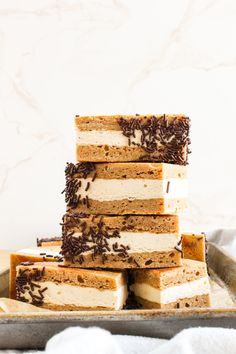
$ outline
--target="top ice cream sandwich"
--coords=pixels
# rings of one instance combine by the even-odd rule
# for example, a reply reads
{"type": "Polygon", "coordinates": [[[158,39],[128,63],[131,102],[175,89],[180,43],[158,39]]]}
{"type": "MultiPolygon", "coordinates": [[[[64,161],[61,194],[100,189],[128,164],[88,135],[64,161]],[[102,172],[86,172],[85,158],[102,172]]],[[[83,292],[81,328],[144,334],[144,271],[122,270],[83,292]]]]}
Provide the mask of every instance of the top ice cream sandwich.
{"type": "Polygon", "coordinates": [[[91,116],[83,117],[75,116],[76,134],[76,152],[77,160],[83,162],[118,162],[141,161],[149,161],[162,162],[181,165],[186,165],[188,160],[188,146],[190,142],[189,136],[190,124],[189,118],[183,115],[135,115],[129,116],[116,115],[112,116],[91,116]]]}

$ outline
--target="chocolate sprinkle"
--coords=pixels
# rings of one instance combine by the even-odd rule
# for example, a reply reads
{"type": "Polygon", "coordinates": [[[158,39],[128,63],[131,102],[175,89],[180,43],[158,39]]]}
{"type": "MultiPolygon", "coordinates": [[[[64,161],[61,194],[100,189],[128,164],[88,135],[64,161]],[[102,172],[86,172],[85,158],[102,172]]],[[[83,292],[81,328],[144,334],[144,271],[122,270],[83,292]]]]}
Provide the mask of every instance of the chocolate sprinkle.
{"type": "Polygon", "coordinates": [[[181,249],[177,246],[174,247],[176,251],[180,252],[183,257],[183,253],[182,249],[181,249]]]}
{"type": "Polygon", "coordinates": [[[133,256],[130,256],[128,259],[128,263],[134,263],[139,269],[140,267],[140,266],[136,260],[133,256]]]}
{"type": "Polygon", "coordinates": [[[182,242],[182,235],[179,241],[178,240],[177,246],[180,246],[182,242]]]}
{"type": "Polygon", "coordinates": [[[96,180],[97,175],[96,171],[94,175],[92,178],[92,182],[94,182],[95,178],[96,180]]]}
{"type": "MultiPolygon", "coordinates": [[[[85,162],[83,163],[79,163],[75,164],[71,163],[67,163],[65,171],[66,181],[66,186],[62,193],[65,193],[65,201],[70,210],[76,208],[80,204],[86,205],[87,208],[89,208],[89,199],[87,194],[84,198],[81,198],[81,194],[78,194],[78,191],[82,188],[82,183],[80,179],[85,179],[94,171],[95,171],[92,178],[92,183],[96,177],[95,164],[90,162],[85,162]]],[[[90,187],[90,182],[88,181],[84,190],[84,193],[88,191],[90,187]]]]}
{"type": "Polygon", "coordinates": [[[26,262],[21,262],[20,265],[27,266],[35,265],[34,264],[34,262],[28,261],[24,261],[26,262]]]}
{"type": "Polygon", "coordinates": [[[147,260],[145,263],[145,265],[149,265],[152,264],[152,260],[150,259],[151,260],[147,260]]]}
{"type": "Polygon", "coordinates": [[[144,122],[139,118],[130,119],[120,118],[118,122],[122,130],[124,136],[126,136],[128,140],[128,145],[133,145],[140,146],[147,153],[139,160],[146,161],[150,160],[158,162],[163,162],[183,165],[187,165],[187,154],[190,153],[188,146],[190,142],[189,134],[190,128],[189,118],[179,119],[176,117],[171,121],[164,115],[160,117],[153,116],[144,122]],[[141,131],[141,136],[140,143],[134,142],[136,131],[141,131]]]}
{"type": "Polygon", "coordinates": [[[170,193],[169,192],[170,180],[169,182],[168,180],[167,185],[166,193],[170,193]]]}
{"type": "Polygon", "coordinates": [[[183,258],[183,251],[181,247],[180,249],[180,247],[182,243],[182,235],[180,239],[178,242],[176,247],[173,248],[177,249],[175,250],[181,253],[181,257],[183,258]]]}
{"type": "Polygon", "coordinates": [[[134,259],[133,261],[139,269],[140,266],[136,260],[134,259]]]}
{"type": "MultiPolygon", "coordinates": [[[[20,301],[31,303],[33,305],[38,306],[42,306],[44,297],[43,292],[44,292],[48,289],[46,287],[42,289],[40,284],[34,283],[42,280],[42,279],[44,275],[45,269],[44,267],[41,269],[36,268],[30,269],[22,269],[20,268],[16,278],[15,285],[16,283],[16,299],[20,301]],[[25,296],[26,291],[30,295],[31,299],[30,300],[25,297],[25,296]]],[[[24,262],[20,264],[26,266],[34,265],[33,264],[35,263],[29,262],[24,262]]]]}

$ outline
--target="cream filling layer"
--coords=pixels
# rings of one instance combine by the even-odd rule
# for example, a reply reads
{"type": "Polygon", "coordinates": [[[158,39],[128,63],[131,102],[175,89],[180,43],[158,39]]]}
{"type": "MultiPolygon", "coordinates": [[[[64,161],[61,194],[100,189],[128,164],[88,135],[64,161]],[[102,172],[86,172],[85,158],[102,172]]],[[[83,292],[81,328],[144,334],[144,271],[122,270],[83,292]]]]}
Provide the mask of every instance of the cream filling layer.
{"type": "Polygon", "coordinates": [[[96,179],[92,182],[91,177],[86,179],[77,179],[81,181],[81,189],[80,187],[76,195],[80,195],[83,199],[87,194],[90,199],[100,201],[107,201],[128,199],[129,200],[155,199],[159,198],[172,199],[182,199],[187,198],[188,188],[187,179],[175,179],[173,178],[161,180],[151,179],[96,179]],[[90,186],[87,192],[85,190],[88,182],[90,182],[90,186]]]}
{"type": "MultiPolygon", "coordinates": [[[[173,250],[177,245],[180,240],[179,234],[171,234],[164,233],[160,234],[145,232],[128,232],[120,231],[120,238],[107,238],[108,245],[111,250],[109,253],[115,253],[112,249],[112,245],[116,242],[125,246],[129,246],[128,253],[133,253],[156,252],[165,252],[173,250]]],[[[74,233],[73,236],[77,237],[81,236],[81,233],[74,233]]],[[[85,254],[90,252],[86,252],[85,254]]]]}
{"type": "MultiPolygon", "coordinates": [[[[44,298],[43,300],[45,304],[62,305],[74,305],[80,307],[86,307],[90,308],[97,307],[111,308],[117,310],[122,309],[126,301],[128,293],[126,284],[121,286],[115,290],[101,290],[96,288],[88,287],[82,287],[74,285],[63,283],[58,284],[50,281],[44,282],[35,282],[43,288],[47,287],[47,290],[43,292],[44,298]]],[[[23,295],[30,300],[31,299],[30,295],[27,293],[23,295]]]]}
{"type": "Polygon", "coordinates": [[[174,302],[178,300],[178,299],[189,298],[200,295],[210,294],[210,286],[209,282],[208,277],[203,277],[193,281],[187,282],[182,284],[169,287],[165,289],[161,290],[150,285],[145,283],[136,283],[132,285],[131,289],[135,295],[151,302],[158,303],[166,304],[174,302]]]}
{"type": "Polygon", "coordinates": [[[50,247],[45,248],[43,247],[28,248],[17,251],[17,253],[21,253],[31,255],[38,256],[42,255],[43,256],[49,255],[53,257],[60,256],[60,246],[54,246],[50,248],[50,247]]]}
{"type": "MultiPolygon", "coordinates": [[[[91,131],[82,131],[77,128],[76,130],[77,134],[76,141],[78,145],[101,145],[120,146],[118,147],[127,146],[128,144],[128,139],[127,137],[123,135],[122,131],[104,130],[99,131],[95,130],[91,131]]],[[[135,134],[135,138],[132,137],[132,142],[139,143],[141,143],[141,131],[136,129],[135,134]]]]}

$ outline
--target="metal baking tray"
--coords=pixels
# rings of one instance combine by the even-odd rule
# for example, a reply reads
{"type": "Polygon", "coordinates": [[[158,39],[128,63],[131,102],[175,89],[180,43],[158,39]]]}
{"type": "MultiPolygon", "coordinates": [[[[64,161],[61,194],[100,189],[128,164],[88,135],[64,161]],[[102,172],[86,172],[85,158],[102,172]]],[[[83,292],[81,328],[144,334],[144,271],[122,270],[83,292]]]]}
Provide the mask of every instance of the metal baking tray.
{"type": "Polygon", "coordinates": [[[187,328],[192,327],[205,326],[231,328],[236,328],[236,261],[231,258],[227,253],[220,248],[210,243],[208,245],[208,260],[211,279],[213,299],[213,303],[211,308],[204,309],[150,310],[95,311],[86,311],[18,314],[0,314],[0,349],[40,349],[44,347],[48,339],[65,328],[78,325],[84,327],[93,326],[97,326],[108,330],[115,334],[123,334],[165,338],[170,338],[181,330],[187,328]]]}

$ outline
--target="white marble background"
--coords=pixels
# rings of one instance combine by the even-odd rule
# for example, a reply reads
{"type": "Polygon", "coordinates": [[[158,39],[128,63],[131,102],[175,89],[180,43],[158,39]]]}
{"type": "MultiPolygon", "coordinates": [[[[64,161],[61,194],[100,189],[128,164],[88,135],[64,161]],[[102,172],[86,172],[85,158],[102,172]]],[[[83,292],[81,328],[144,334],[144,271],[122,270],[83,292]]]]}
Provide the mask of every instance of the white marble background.
{"type": "Polygon", "coordinates": [[[185,113],[192,118],[192,153],[189,167],[190,189],[190,209],[183,217],[183,228],[190,230],[207,230],[218,227],[236,227],[236,155],[235,151],[236,111],[236,0],[230,0],[93,0],[39,0],[0,0],[0,244],[1,248],[16,249],[34,244],[36,236],[48,236],[60,233],[59,223],[65,208],[63,198],[60,193],[64,186],[64,162],[74,160],[74,142],[73,119],[75,114],[150,113],[185,113]]]}

